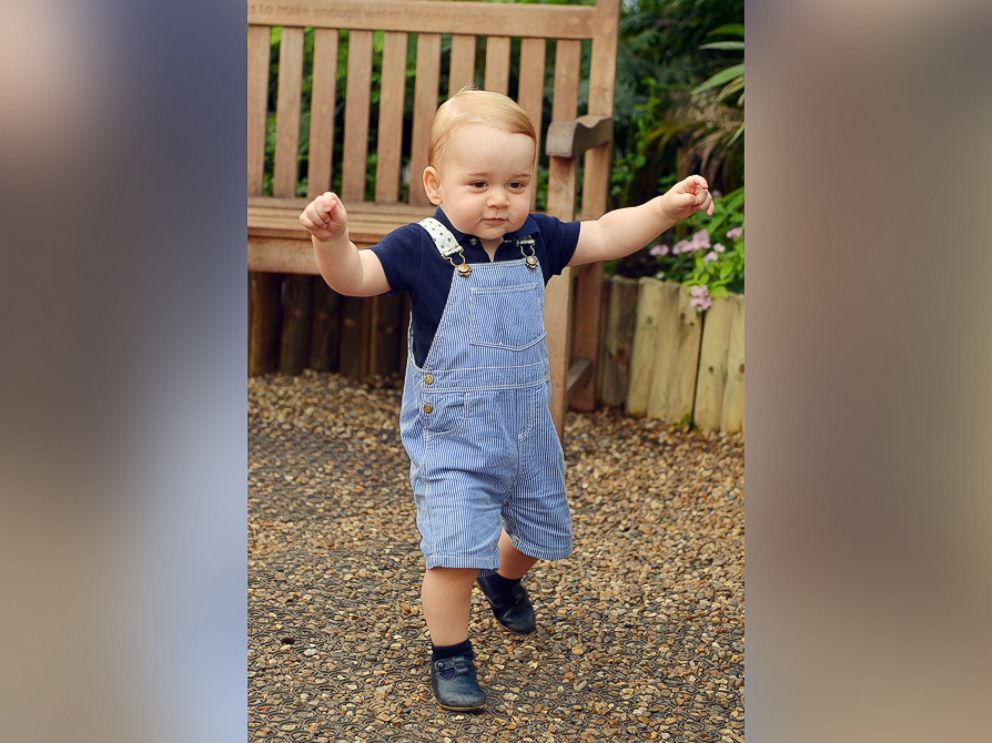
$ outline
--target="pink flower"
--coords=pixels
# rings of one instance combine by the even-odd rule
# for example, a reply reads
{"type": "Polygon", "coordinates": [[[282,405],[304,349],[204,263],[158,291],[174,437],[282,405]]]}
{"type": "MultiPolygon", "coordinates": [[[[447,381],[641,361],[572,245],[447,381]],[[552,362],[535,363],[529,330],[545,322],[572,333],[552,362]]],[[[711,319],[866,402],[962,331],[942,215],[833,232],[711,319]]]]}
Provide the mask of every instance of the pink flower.
{"type": "Polygon", "coordinates": [[[711,247],[710,246],[710,239],[707,230],[699,230],[691,237],[692,250],[699,250],[711,247]]]}
{"type": "Polygon", "coordinates": [[[721,253],[725,252],[725,248],[722,244],[718,243],[714,245],[713,246],[713,250],[717,253],[721,253]]]}
{"type": "Polygon", "coordinates": [[[696,307],[699,312],[709,309],[712,305],[713,301],[709,294],[708,286],[690,286],[690,293],[691,297],[690,305],[696,307]]]}
{"type": "Polygon", "coordinates": [[[649,254],[653,256],[665,256],[669,254],[670,250],[669,245],[655,245],[649,250],[649,254]]]}
{"type": "Polygon", "coordinates": [[[711,251],[705,255],[703,259],[705,263],[709,263],[718,260],[718,255],[716,251],[711,251]]]}
{"type": "Polygon", "coordinates": [[[693,250],[692,245],[689,240],[683,240],[675,244],[671,252],[676,255],[693,250]]]}
{"type": "Polygon", "coordinates": [[[729,239],[736,239],[741,236],[743,231],[741,227],[735,227],[727,231],[726,236],[729,239]]]}

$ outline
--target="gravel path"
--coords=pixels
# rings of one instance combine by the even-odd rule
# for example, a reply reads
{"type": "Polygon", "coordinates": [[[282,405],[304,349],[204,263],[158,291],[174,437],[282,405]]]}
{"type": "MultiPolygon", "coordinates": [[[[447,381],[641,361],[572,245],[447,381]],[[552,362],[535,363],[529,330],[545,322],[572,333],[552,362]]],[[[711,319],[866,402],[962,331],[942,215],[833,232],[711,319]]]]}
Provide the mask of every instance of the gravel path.
{"type": "Polygon", "coordinates": [[[479,590],[474,591],[471,631],[481,683],[489,695],[488,711],[475,715],[446,712],[435,706],[429,686],[429,641],[418,603],[422,568],[406,457],[398,435],[399,390],[390,382],[363,386],[336,375],[308,372],[298,377],[253,377],[249,384],[249,640],[248,675],[249,739],[255,741],[577,741],[600,740],[743,741],[743,439],[739,436],[690,432],[612,412],[568,415],[565,452],[576,549],[568,560],[538,564],[526,579],[540,628],[528,637],[513,636],[496,624],[479,590]]]}

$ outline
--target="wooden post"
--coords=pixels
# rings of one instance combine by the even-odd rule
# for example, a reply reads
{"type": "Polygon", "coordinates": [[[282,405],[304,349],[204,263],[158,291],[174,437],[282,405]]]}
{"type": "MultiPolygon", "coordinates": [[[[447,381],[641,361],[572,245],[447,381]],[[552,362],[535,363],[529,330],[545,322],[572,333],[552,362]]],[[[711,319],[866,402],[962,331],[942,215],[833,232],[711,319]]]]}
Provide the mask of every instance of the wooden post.
{"type": "Polygon", "coordinates": [[[574,302],[575,320],[574,324],[572,353],[578,358],[589,359],[593,366],[585,384],[575,389],[569,401],[572,408],[584,411],[595,410],[596,394],[596,373],[595,364],[598,353],[598,344],[603,281],[603,263],[595,263],[582,266],[576,284],[576,296],[580,301],[574,302]]]}
{"type": "Polygon", "coordinates": [[[639,280],[637,310],[631,362],[630,377],[625,410],[632,415],[644,415],[647,410],[649,393],[651,388],[654,370],[654,360],[657,332],[660,319],[662,297],[661,283],[652,278],[644,277],[639,280]]]}
{"type": "MultiPolygon", "coordinates": [[[[572,338],[569,332],[572,313],[572,268],[565,268],[559,276],[552,279],[547,286],[545,312],[552,386],[551,412],[559,435],[563,442],[564,421],[568,404],[567,389],[567,377],[572,355],[572,338]]],[[[578,79],[581,56],[581,43],[573,40],[557,40],[556,46],[554,98],[552,120],[569,120],[575,118],[577,113],[578,79]]],[[[548,213],[563,221],[572,220],[574,216],[576,187],[576,162],[575,158],[551,157],[549,162],[548,213]]]]}
{"type": "Polygon", "coordinates": [[[722,407],[727,375],[727,362],[730,328],[733,310],[732,300],[728,298],[715,298],[712,305],[703,316],[702,345],[697,379],[693,419],[698,428],[705,431],[720,430],[722,407]]]}
{"type": "Polygon", "coordinates": [[[371,311],[371,303],[367,298],[344,296],[341,302],[341,325],[339,363],[341,373],[355,379],[360,379],[367,375],[369,366],[368,342],[371,311]]]}
{"type": "Polygon", "coordinates": [[[372,299],[370,366],[369,370],[371,374],[385,375],[395,372],[399,367],[400,345],[400,335],[402,299],[397,295],[379,295],[372,299]]]}
{"type": "Polygon", "coordinates": [[[257,375],[275,371],[278,365],[281,318],[281,274],[251,272],[250,312],[249,375],[257,375]]]}
{"type": "Polygon", "coordinates": [[[692,414],[701,334],[701,321],[695,308],[689,305],[690,298],[679,283],[662,282],[661,293],[660,320],[656,337],[654,359],[654,368],[646,413],[649,417],[658,418],[675,423],[692,414]]]}
{"type": "Polygon", "coordinates": [[[744,373],[745,369],[744,356],[745,344],[744,299],[744,295],[731,295],[732,307],[727,358],[728,371],[721,413],[721,430],[728,432],[744,432],[744,413],[745,409],[744,398],[744,373]]]}
{"type": "Polygon", "coordinates": [[[316,371],[337,371],[339,367],[340,319],[341,296],[332,290],[321,277],[314,278],[312,313],[312,323],[309,367],[316,371]]]}
{"type": "Polygon", "coordinates": [[[605,405],[622,406],[627,398],[631,372],[632,352],[637,319],[638,281],[622,277],[613,277],[607,281],[608,293],[604,300],[604,329],[599,358],[599,399],[605,405]]]}
{"type": "Polygon", "coordinates": [[[280,358],[280,372],[290,375],[300,374],[308,363],[311,325],[310,321],[312,296],[312,277],[307,275],[287,275],[285,279],[280,358]]]}

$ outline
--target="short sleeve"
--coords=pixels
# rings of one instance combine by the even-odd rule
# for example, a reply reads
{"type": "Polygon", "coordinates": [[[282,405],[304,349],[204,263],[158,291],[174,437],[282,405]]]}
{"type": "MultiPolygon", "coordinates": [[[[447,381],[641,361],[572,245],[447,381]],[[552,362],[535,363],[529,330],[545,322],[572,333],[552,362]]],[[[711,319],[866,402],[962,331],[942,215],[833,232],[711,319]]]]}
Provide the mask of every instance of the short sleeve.
{"type": "Polygon", "coordinates": [[[537,214],[531,216],[537,221],[542,236],[546,253],[542,265],[546,267],[546,280],[561,273],[573,257],[578,241],[581,223],[577,221],[563,222],[552,216],[537,214]]]}
{"type": "Polygon", "coordinates": [[[399,228],[385,236],[381,242],[370,248],[379,259],[390,287],[389,294],[398,294],[404,292],[413,292],[419,277],[422,251],[421,244],[424,231],[418,224],[410,224],[399,228]]]}

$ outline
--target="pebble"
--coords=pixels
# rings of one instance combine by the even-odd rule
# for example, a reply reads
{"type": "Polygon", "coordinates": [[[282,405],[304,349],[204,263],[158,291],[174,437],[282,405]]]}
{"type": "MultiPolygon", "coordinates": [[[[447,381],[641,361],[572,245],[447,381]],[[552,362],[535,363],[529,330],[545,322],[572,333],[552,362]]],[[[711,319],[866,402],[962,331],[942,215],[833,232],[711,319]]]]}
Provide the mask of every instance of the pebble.
{"type": "Polygon", "coordinates": [[[249,379],[249,740],[432,740],[478,741],[638,739],[676,741],[743,741],[743,439],[738,435],[700,433],[608,410],[569,414],[566,424],[566,480],[573,517],[574,553],[567,561],[543,562],[525,579],[538,615],[539,631],[524,639],[499,628],[478,591],[474,591],[470,631],[490,709],[482,715],[446,712],[435,705],[429,686],[429,643],[418,599],[423,567],[406,459],[398,433],[400,379],[358,383],[336,374],[307,372],[297,377],[270,375],[249,379]]]}

